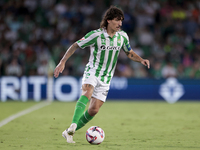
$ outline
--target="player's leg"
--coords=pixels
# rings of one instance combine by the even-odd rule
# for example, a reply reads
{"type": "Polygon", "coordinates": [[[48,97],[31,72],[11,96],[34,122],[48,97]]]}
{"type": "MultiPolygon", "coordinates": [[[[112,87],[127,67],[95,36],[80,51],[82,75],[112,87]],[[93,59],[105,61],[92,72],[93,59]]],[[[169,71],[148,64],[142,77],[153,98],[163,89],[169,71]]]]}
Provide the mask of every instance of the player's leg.
{"type": "Polygon", "coordinates": [[[88,110],[86,110],[82,116],[81,116],[77,125],[76,131],[77,130],[81,128],[87,123],[91,120],[93,119],[93,118],[98,112],[100,108],[103,104],[104,102],[96,98],[92,97],[90,100],[90,104],[88,110]]]}
{"type": "Polygon", "coordinates": [[[73,123],[77,124],[79,120],[79,119],[85,110],[87,104],[92,95],[94,88],[92,85],[88,84],[84,84],[83,86],[82,84],[82,94],[78,101],[77,102],[75,109],[75,110],[72,122],[73,123]]]}
{"type": "Polygon", "coordinates": [[[77,127],[76,131],[82,127],[92,119],[98,112],[100,108],[106,100],[108,91],[109,89],[109,85],[105,83],[104,83],[98,79],[97,78],[98,83],[98,86],[95,86],[90,103],[88,110],[86,110],[84,114],[83,114],[79,120],[77,127]]]}
{"type": "Polygon", "coordinates": [[[92,95],[94,88],[95,87],[90,84],[83,84],[82,87],[82,94],[78,101],[77,101],[75,109],[73,118],[72,123],[69,128],[62,133],[62,136],[66,139],[68,143],[76,143],[73,140],[73,136],[76,130],[78,122],[81,116],[82,116],[86,106],[88,102],[92,95]]]}

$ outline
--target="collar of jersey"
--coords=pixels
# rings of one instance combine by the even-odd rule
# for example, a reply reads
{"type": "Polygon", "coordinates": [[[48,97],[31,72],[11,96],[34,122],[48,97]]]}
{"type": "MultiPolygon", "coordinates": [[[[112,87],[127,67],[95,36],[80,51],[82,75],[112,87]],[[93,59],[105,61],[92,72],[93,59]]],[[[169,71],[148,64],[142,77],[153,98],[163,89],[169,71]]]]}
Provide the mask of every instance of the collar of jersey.
{"type": "MultiPolygon", "coordinates": [[[[110,37],[111,38],[108,34],[106,29],[104,27],[103,31],[105,38],[110,37]]],[[[113,37],[114,39],[117,35],[118,37],[118,32],[117,31],[113,37]]]]}

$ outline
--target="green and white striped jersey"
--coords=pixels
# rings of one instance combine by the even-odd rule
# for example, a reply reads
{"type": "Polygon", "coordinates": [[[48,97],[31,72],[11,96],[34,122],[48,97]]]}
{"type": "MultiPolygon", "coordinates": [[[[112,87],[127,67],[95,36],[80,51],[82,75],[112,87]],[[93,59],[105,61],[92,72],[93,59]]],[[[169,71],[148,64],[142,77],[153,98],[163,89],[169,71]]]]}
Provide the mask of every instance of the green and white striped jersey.
{"type": "Polygon", "coordinates": [[[103,82],[109,84],[111,79],[113,76],[116,65],[119,52],[122,49],[126,52],[130,51],[131,49],[129,42],[129,39],[126,33],[127,32],[122,31],[116,32],[116,33],[113,37],[113,38],[110,37],[105,29],[99,29],[90,32],[77,42],[80,48],[84,48],[88,46],[90,46],[90,56],[88,64],[87,64],[85,69],[85,73],[92,73],[97,77],[103,82]]]}

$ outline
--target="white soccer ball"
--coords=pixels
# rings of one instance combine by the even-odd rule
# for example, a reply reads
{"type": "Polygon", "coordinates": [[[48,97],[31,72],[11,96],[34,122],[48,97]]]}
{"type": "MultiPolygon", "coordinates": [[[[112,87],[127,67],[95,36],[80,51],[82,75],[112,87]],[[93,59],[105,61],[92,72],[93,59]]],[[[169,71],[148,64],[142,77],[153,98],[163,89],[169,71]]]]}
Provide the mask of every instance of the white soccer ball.
{"type": "Polygon", "coordinates": [[[89,128],[86,132],[86,139],[90,144],[94,144],[97,145],[103,142],[104,138],[105,138],[105,134],[104,132],[100,127],[96,126],[93,126],[89,128]]]}

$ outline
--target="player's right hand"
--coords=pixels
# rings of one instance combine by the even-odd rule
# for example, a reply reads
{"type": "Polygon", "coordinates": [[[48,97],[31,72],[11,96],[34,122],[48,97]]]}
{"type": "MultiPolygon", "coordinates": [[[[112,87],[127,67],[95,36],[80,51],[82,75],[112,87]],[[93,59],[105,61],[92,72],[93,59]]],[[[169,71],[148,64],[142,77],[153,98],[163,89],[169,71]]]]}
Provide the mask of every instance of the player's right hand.
{"type": "Polygon", "coordinates": [[[58,77],[60,73],[62,73],[65,67],[65,64],[64,64],[60,62],[56,67],[54,71],[54,77],[57,78],[58,77]]]}

